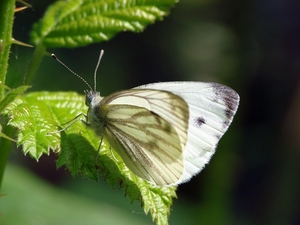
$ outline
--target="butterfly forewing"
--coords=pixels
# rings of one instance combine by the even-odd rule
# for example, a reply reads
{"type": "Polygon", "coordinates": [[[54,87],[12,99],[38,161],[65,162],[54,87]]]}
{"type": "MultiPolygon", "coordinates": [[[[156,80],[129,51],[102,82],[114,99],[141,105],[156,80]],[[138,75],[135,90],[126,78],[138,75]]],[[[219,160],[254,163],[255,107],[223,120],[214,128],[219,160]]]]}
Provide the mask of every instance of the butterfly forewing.
{"type": "Polygon", "coordinates": [[[188,108],[184,100],[177,96],[169,92],[153,90],[133,90],[118,92],[111,95],[103,99],[100,106],[105,112],[101,113],[105,115],[104,122],[105,136],[109,142],[122,158],[129,169],[142,178],[159,185],[168,185],[176,183],[182,176],[184,170],[183,163],[183,151],[185,147],[187,139],[188,117],[188,108]]]}
{"type": "Polygon", "coordinates": [[[200,172],[204,166],[208,163],[212,155],[214,154],[216,146],[219,140],[226,131],[231,123],[238,107],[239,97],[235,91],[226,86],[214,83],[192,82],[168,82],[164,83],[157,83],[140,86],[135,89],[153,89],[169,91],[183,98],[188,105],[189,110],[188,137],[186,147],[184,151],[184,172],[182,176],[175,184],[179,184],[188,181],[193,176],[200,172]]]}

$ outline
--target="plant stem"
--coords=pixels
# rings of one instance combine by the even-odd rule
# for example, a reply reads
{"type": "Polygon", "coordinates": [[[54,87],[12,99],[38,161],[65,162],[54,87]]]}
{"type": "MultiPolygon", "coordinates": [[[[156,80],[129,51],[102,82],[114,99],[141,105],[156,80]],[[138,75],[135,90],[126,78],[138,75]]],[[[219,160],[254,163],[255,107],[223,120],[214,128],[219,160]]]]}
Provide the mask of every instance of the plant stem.
{"type": "MultiPolygon", "coordinates": [[[[12,42],[12,31],[14,15],[15,4],[15,0],[2,0],[0,3],[0,82],[5,85],[6,76],[7,72],[9,55],[10,49],[12,42]]],[[[9,153],[11,146],[11,142],[1,137],[0,142],[0,188],[1,186],[4,172],[9,153]]],[[[5,90],[3,84],[0,88],[0,100],[4,99],[5,90]]],[[[7,132],[10,128],[6,127],[6,123],[2,126],[4,131],[7,132]]]]}
{"type": "MultiPolygon", "coordinates": [[[[12,143],[11,141],[5,138],[1,138],[0,141],[1,150],[0,151],[1,156],[0,159],[0,189],[2,184],[5,169],[9,154],[12,143]]],[[[6,126],[5,129],[2,130],[2,132],[9,136],[12,136],[14,132],[14,130],[12,127],[6,126]]]]}
{"type": "MultiPolygon", "coordinates": [[[[12,29],[14,16],[15,2],[14,0],[2,0],[0,4],[0,83],[5,84],[7,68],[8,66],[8,61],[10,49],[12,42],[12,29]]],[[[4,88],[0,88],[0,99],[3,99],[4,93],[4,88]]]]}
{"type": "Polygon", "coordinates": [[[32,82],[32,80],[36,73],[44,55],[45,55],[45,47],[42,45],[37,45],[35,49],[28,71],[24,80],[24,84],[26,85],[30,85],[32,82]]]}

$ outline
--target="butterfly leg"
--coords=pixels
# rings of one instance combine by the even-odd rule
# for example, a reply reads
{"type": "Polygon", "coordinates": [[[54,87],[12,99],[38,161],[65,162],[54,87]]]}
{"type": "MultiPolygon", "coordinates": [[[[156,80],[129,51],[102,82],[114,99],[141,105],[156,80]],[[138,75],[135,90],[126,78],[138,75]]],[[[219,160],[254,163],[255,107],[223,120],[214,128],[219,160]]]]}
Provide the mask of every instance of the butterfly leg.
{"type": "MultiPolygon", "coordinates": [[[[83,113],[80,114],[83,115],[85,118],[85,120],[79,119],[80,121],[84,123],[88,128],[90,125],[87,120],[87,115],[83,113]]],[[[79,117],[78,115],[77,117],[79,117]]]]}
{"type": "Polygon", "coordinates": [[[61,128],[63,129],[56,130],[58,131],[48,132],[48,134],[50,134],[59,133],[66,130],[78,121],[80,120],[86,124],[87,126],[87,123],[78,117],[85,116],[83,117],[88,117],[83,113],[81,113],[79,114],[75,117],[69,121],[62,124],[61,124],[62,126],[66,125],[68,126],[61,128]]]}

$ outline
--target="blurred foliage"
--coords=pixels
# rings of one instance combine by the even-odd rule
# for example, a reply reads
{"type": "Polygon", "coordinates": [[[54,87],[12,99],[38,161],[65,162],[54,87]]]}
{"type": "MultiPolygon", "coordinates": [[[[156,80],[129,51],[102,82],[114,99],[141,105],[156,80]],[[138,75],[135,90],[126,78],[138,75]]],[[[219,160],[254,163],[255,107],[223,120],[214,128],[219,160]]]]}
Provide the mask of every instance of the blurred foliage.
{"type": "MultiPolygon", "coordinates": [[[[190,80],[215,81],[233,87],[241,95],[241,104],[234,122],[219,144],[216,154],[204,171],[188,183],[178,187],[178,198],[172,208],[169,224],[299,224],[300,180],[299,156],[300,152],[299,132],[300,122],[299,112],[300,90],[299,80],[300,70],[300,24],[299,4],[295,1],[272,2],[268,1],[198,1],[188,0],[179,2],[164,21],[148,27],[144,32],[139,34],[121,33],[110,41],[81,48],[54,51],[68,66],[92,83],[92,76],[100,49],[105,49],[105,54],[99,70],[98,86],[103,95],[119,90],[150,82],[174,80],[190,80]]],[[[94,204],[100,204],[98,212],[97,223],[101,222],[101,211],[111,215],[111,219],[117,219],[121,212],[115,212],[111,207],[119,207],[126,211],[128,218],[120,218],[123,224],[135,217],[145,219],[142,210],[128,207],[128,199],[117,196],[119,192],[103,187],[104,182],[94,183],[71,179],[63,170],[55,170],[54,156],[42,157],[38,163],[22,155],[19,150],[12,150],[10,158],[11,162],[20,164],[29,168],[48,182],[56,185],[59,193],[55,205],[64,204],[72,200],[62,197],[76,194],[73,198],[81,198],[85,203],[80,204],[78,199],[73,205],[74,215],[90,215],[82,210],[98,208],[94,204]],[[96,202],[87,203],[92,200],[96,202]]],[[[8,185],[10,180],[16,181],[14,188],[2,188],[1,193],[7,196],[0,196],[0,221],[8,215],[4,199],[14,195],[15,203],[19,208],[14,207],[14,219],[21,218],[20,210],[27,214],[47,218],[46,214],[54,209],[45,207],[42,211],[29,207],[33,198],[30,198],[21,190],[30,184],[44,193],[35,192],[37,196],[52,197],[47,184],[41,185],[38,179],[22,179],[22,169],[12,173],[8,169],[3,185],[8,185]]],[[[49,57],[44,59],[33,82],[32,90],[64,91],[69,90],[83,92],[85,86],[49,57]]],[[[19,12],[15,19],[13,35],[18,40],[28,42],[29,31],[33,23],[40,18],[50,1],[32,1],[33,9],[19,12]]],[[[13,82],[24,76],[33,50],[14,45],[11,50],[9,73],[7,83],[8,87],[16,87],[22,84],[13,82]]],[[[50,217],[62,218],[71,206],[66,206],[54,212],[50,217]]],[[[50,203],[51,198],[43,199],[36,197],[37,205],[50,203]]],[[[3,224],[11,224],[7,219],[3,224]]],[[[61,219],[63,225],[67,223],[61,219]]]]}

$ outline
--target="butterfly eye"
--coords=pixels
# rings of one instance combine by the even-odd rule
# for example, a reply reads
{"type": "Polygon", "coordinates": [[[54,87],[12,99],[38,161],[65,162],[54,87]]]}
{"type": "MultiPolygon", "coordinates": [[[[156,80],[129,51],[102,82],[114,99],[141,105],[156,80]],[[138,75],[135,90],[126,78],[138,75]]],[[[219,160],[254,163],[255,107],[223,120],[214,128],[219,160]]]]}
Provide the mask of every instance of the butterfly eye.
{"type": "Polygon", "coordinates": [[[86,96],[85,100],[85,104],[88,108],[90,106],[91,100],[86,97],[88,96],[86,96]]]}
{"type": "Polygon", "coordinates": [[[91,104],[92,98],[93,100],[94,95],[92,91],[85,91],[85,105],[89,107],[91,104]]]}

